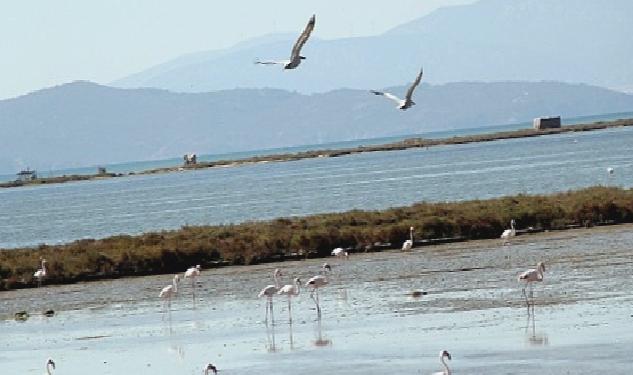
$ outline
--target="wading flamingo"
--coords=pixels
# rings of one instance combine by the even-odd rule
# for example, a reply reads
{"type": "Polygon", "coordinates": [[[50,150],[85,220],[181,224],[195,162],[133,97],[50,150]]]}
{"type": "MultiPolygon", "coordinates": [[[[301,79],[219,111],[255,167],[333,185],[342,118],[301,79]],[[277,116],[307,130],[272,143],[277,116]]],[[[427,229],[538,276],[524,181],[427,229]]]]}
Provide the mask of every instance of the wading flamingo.
{"type": "Polygon", "coordinates": [[[43,279],[47,276],[46,263],[47,263],[46,259],[42,258],[41,259],[41,268],[38,269],[33,275],[33,277],[37,279],[38,283],[38,287],[40,287],[43,279]]]}
{"type": "Polygon", "coordinates": [[[410,228],[410,238],[403,243],[402,247],[402,251],[410,251],[413,247],[413,236],[414,228],[412,225],[410,228]]]}
{"type": "Polygon", "coordinates": [[[287,295],[288,301],[289,323],[292,324],[291,306],[291,302],[292,298],[298,296],[300,293],[300,288],[301,282],[299,278],[294,278],[294,284],[288,284],[283,286],[276,294],[283,295],[287,295]]]}
{"type": "Polygon", "coordinates": [[[52,375],[52,370],[56,369],[55,368],[55,362],[50,358],[49,357],[46,363],[46,371],[45,375],[52,375]]]}
{"type": "Polygon", "coordinates": [[[180,280],[180,276],[179,275],[175,275],[172,281],[172,284],[167,286],[163,288],[159,294],[159,298],[162,298],[166,300],[169,308],[171,312],[171,300],[174,295],[177,294],[177,287],[180,280]]]}
{"type": "Polygon", "coordinates": [[[347,260],[349,255],[348,252],[343,249],[339,247],[334,249],[331,254],[332,255],[338,258],[344,257],[347,260]]]}
{"type": "Polygon", "coordinates": [[[194,266],[196,267],[189,267],[184,274],[184,278],[187,279],[191,279],[192,295],[193,302],[195,308],[195,281],[196,277],[200,276],[201,270],[201,266],[199,265],[194,266]]]}
{"type": "MultiPolygon", "coordinates": [[[[529,292],[531,297],[533,298],[533,291],[532,286],[534,282],[542,282],[543,280],[545,270],[545,266],[543,262],[538,262],[536,269],[530,269],[522,273],[518,277],[518,282],[525,282],[529,287],[529,292]]],[[[530,305],[526,291],[526,286],[523,286],[522,292],[525,298],[528,310],[528,314],[530,314],[530,305]]],[[[534,310],[534,304],[532,301],[532,310],[534,310]]]]}
{"type": "Polygon", "coordinates": [[[514,237],[516,236],[516,232],[515,225],[516,223],[514,219],[511,219],[510,223],[511,229],[508,229],[504,230],[500,237],[502,240],[504,245],[510,244],[509,243],[509,241],[510,237],[514,237]]]}
{"type": "Polygon", "coordinates": [[[217,369],[213,364],[209,363],[206,367],[204,371],[204,375],[209,375],[210,373],[217,374],[217,369]]]}
{"type": "Polygon", "coordinates": [[[281,286],[280,285],[279,277],[283,275],[278,268],[274,270],[273,275],[274,285],[269,285],[262,289],[258,295],[259,299],[260,298],[265,296],[267,298],[266,311],[266,324],[268,324],[268,313],[270,309],[270,312],[272,324],[274,324],[273,307],[273,299],[274,295],[278,292],[281,286]]]}
{"type": "Polygon", "coordinates": [[[449,352],[445,350],[444,350],[440,353],[439,357],[440,361],[444,368],[444,370],[440,372],[436,372],[431,375],[451,375],[451,371],[446,362],[445,363],[445,358],[449,360],[451,360],[451,356],[449,352]]]}
{"type": "Polygon", "coordinates": [[[370,92],[376,95],[380,95],[397,103],[397,108],[404,111],[417,104],[412,100],[412,95],[416,88],[419,84],[422,78],[423,74],[423,70],[421,68],[420,71],[414,82],[410,86],[406,94],[405,99],[401,99],[398,97],[390,93],[372,90],[370,92]]]}
{"type": "Polygon", "coordinates": [[[321,319],[321,312],[319,300],[318,289],[327,285],[328,281],[326,277],[322,275],[318,275],[311,278],[306,282],[305,286],[311,289],[310,297],[312,298],[316,305],[317,311],[317,315],[318,319],[321,319]]]}
{"type": "Polygon", "coordinates": [[[300,54],[303,47],[309,38],[315,26],[315,14],[310,19],[306,26],[304,30],[295,43],[292,50],[291,55],[289,60],[271,61],[255,61],[255,64],[270,65],[283,65],[284,69],[288,70],[290,69],[294,69],[299,66],[302,60],[307,59],[300,54]]]}

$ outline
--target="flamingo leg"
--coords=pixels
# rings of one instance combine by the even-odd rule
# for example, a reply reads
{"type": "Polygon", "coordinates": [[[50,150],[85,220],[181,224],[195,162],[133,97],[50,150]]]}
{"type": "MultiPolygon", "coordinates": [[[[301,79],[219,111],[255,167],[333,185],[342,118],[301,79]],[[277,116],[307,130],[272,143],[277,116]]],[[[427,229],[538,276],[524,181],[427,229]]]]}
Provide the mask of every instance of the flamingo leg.
{"type": "Polygon", "coordinates": [[[530,306],[528,298],[525,287],[522,290],[522,294],[525,298],[527,310],[528,312],[528,318],[530,314],[530,306]]]}
{"type": "Polygon", "coordinates": [[[316,294],[316,298],[317,312],[318,318],[320,321],[321,317],[321,312],[319,300],[318,289],[317,287],[315,294],[316,294]]]}
{"type": "Polygon", "coordinates": [[[267,326],[268,323],[268,314],[270,306],[270,299],[268,299],[266,303],[266,309],[265,322],[267,326]]]}
{"type": "Polygon", "coordinates": [[[288,305],[289,319],[289,323],[292,324],[291,306],[291,298],[292,297],[288,296],[288,305]]]}
{"type": "Polygon", "coordinates": [[[270,305],[271,319],[271,323],[274,327],[274,320],[273,303],[273,299],[274,298],[270,297],[270,305]]]}
{"type": "Polygon", "coordinates": [[[193,305],[193,309],[195,309],[195,300],[196,302],[195,293],[195,278],[192,278],[192,295],[193,305]]]}

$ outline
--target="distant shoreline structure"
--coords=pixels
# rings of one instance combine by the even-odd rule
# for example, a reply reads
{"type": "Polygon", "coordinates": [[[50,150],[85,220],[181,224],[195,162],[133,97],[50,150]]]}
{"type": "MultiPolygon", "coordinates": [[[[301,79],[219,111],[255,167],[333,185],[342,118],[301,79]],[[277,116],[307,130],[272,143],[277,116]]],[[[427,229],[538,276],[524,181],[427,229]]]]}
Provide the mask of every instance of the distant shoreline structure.
{"type": "Polygon", "coordinates": [[[234,167],[259,163],[296,161],[306,159],[343,156],[368,152],[392,151],[439,146],[493,141],[507,139],[532,137],[565,133],[601,130],[612,128],[633,126],[633,117],[610,121],[600,121],[592,123],[562,126],[557,128],[539,129],[529,128],[509,131],[505,131],[483,134],[434,139],[427,139],[419,137],[409,138],[395,142],[376,145],[362,146],[347,148],[314,150],[292,153],[273,154],[236,159],[211,161],[207,162],[199,161],[197,163],[150,169],[138,172],[118,173],[76,174],[32,179],[27,181],[21,180],[0,183],[0,188],[10,188],[37,185],[63,183],[77,181],[83,181],[139,175],[167,173],[201,169],[234,167]]]}

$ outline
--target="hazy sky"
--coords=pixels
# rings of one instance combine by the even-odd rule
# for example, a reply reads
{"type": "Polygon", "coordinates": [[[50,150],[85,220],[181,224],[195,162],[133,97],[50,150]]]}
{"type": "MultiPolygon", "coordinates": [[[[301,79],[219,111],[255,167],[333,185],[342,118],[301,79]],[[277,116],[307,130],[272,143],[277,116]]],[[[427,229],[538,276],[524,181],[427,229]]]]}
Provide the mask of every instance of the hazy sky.
{"type": "Polygon", "coordinates": [[[397,25],[424,15],[441,6],[470,3],[474,0],[283,0],[228,0],[20,0],[0,2],[0,99],[17,96],[38,89],[80,79],[106,83],[186,53],[227,47],[242,40],[275,32],[299,32],[311,14],[316,12],[318,19],[315,35],[323,39],[377,34],[397,25]]]}

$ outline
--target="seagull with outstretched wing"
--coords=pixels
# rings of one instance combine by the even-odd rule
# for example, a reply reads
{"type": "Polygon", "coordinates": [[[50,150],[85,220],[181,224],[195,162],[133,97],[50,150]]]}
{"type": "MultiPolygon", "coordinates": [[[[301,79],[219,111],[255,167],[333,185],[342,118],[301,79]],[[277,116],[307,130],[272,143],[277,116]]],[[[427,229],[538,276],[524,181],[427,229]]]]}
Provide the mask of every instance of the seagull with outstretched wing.
{"type": "Polygon", "coordinates": [[[289,60],[271,61],[255,61],[255,64],[270,65],[283,65],[285,69],[293,69],[297,68],[300,64],[302,59],[303,60],[307,58],[300,54],[301,50],[309,38],[315,26],[315,14],[310,19],[304,30],[295,43],[292,50],[291,55],[289,60]]]}
{"type": "Polygon", "coordinates": [[[411,85],[408,90],[406,94],[405,99],[401,99],[393,94],[387,92],[383,92],[372,90],[370,92],[376,95],[380,95],[392,100],[398,104],[398,109],[405,110],[411,107],[416,104],[412,99],[413,94],[416,88],[419,84],[423,75],[423,71],[422,67],[419,73],[415,80],[411,85]]]}

